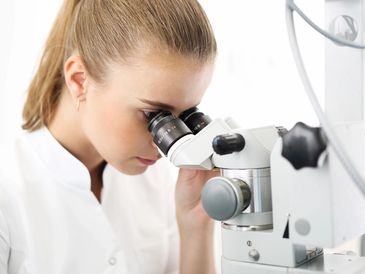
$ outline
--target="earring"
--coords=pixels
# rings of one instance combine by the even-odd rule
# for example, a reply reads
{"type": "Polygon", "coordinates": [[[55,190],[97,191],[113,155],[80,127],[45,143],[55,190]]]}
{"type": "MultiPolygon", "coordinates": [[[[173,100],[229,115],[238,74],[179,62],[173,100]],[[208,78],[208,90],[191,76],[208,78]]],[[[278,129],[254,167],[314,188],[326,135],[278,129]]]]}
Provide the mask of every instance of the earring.
{"type": "Polygon", "coordinates": [[[77,100],[76,108],[79,113],[80,104],[81,102],[86,101],[86,94],[84,93],[82,93],[78,95],[77,100]]]}
{"type": "Polygon", "coordinates": [[[80,99],[78,97],[77,101],[76,108],[79,113],[80,102],[80,99]]]}

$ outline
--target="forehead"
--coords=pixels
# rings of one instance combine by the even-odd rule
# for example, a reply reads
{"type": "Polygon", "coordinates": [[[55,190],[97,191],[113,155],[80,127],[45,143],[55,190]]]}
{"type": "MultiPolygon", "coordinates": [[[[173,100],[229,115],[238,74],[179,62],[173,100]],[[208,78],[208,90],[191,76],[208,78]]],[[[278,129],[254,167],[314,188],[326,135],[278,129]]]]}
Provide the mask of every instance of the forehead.
{"type": "Polygon", "coordinates": [[[173,106],[177,109],[181,110],[199,104],[203,95],[209,84],[213,70],[214,64],[213,60],[202,62],[190,57],[183,56],[175,54],[160,54],[152,54],[136,56],[122,63],[118,63],[111,65],[110,70],[107,76],[107,82],[110,87],[118,90],[127,96],[146,99],[152,101],[158,101],[173,106]]]}

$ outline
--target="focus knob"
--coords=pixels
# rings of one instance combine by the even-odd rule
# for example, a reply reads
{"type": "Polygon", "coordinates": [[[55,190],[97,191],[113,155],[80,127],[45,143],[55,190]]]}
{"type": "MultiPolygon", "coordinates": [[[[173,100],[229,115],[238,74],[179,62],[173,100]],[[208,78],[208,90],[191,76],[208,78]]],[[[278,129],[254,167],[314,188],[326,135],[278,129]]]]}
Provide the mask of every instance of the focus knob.
{"type": "Polygon", "coordinates": [[[204,187],[201,194],[201,198],[203,207],[209,216],[213,219],[220,221],[228,220],[239,214],[246,209],[249,205],[251,201],[251,192],[249,187],[244,181],[236,179],[231,179],[224,177],[215,177],[207,181],[204,187]]]}
{"type": "Polygon", "coordinates": [[[224,155],[233,153],[234,152],[238,152],[244,149],[245,145],[245,140],[243,136],[239,134],[235,133],[233,134],[228,134],[216,136],[213,140],[213,148],[216,153],[220,155],[224,155]]]}
{"type": "Polygon", "coordinates": [[[299,121],[291,130],[282,137],[283,141],[282,152],[282,156],[288,160],[296,170],[300,169],[304,167],[317,167],[320,156],[326,149],[327,145],[327,141],[321,128],[310,127],[305,124],[299,121]]]}

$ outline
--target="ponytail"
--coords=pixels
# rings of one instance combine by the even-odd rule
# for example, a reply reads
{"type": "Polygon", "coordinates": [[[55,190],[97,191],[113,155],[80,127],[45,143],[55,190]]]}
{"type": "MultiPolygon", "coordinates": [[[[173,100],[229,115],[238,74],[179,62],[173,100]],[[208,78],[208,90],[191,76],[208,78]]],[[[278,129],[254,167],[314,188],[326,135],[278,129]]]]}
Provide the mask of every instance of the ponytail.
{"type": "Polygon", "coordinates": [[[55,21],[45,45],[44,51],[37,71],[30,84],[28,91],[28,95],[23,110],[23,116],[24,122],[22,128],[28,130],[33,131],[49,123],[60,98],[62,88],[64,83],[63,70],[64,59],[66,55],[68,34],[72,24],[77,6],[81,0],[66,0],[60,10],[55,21]]]}

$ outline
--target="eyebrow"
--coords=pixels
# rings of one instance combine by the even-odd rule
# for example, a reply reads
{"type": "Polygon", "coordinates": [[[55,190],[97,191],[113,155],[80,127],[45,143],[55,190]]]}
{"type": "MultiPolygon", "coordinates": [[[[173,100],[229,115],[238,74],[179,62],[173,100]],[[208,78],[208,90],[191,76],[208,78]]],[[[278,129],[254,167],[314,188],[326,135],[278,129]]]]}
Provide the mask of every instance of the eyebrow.
{"type": "Polygon", "coordinates": [[[147,104],[157,107],[161,108],[163,110],[174,110],[175,108],[175,107],[161,102],[148,100],[148,99],[139,98],[140,101],[147,104]]]}

